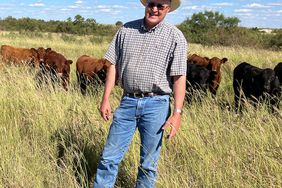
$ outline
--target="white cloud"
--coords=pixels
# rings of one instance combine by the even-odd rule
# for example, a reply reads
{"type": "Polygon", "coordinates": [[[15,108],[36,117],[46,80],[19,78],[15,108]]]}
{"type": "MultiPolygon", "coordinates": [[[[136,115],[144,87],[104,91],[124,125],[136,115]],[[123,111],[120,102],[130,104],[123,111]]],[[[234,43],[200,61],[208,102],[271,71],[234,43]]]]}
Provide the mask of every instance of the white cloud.
{"type": "Polygon", "coordinates": [[[107,13],[112,11],[112,9],[108,8],[102,8],[98,10],[101,12],[106,12],[107,13]]]}
{"type": "Polygon", "coordinates": [[[104,5],[99,5],[95,7],[95,12],[100,13],[107,13],[112,15],[116,15],[122,12],[121,9],[127,9],[128,7],[117,5],[110,5],[112,6],[104,5]]]}
{"type": "Polygon", "coordinates": [[[107,6],[103,5],[98,5],[97,8],[100,9],[107,8],[107,6]]]}
{"type": "Polygon", "coordinates": [[[270,6],[268,6],[256,3],[251,3],[253,4],[248,4],[243,7],[250,8],[270,8],[270,6]]]}
{"type": "Polygon", "coordinates": [[[126,9],[129,8],[124,6],[119,5],[114,5],[111,7],[115,8],[126,9]]]}
{"type": "Polygon", "coordinates": [[[29,6],[34,7],[44,7],[46,5],[44,3],[38,2],[37,3],[29,4],[29,6]]]}
{"type": "Polygon", "coordinates": [[[239,13],[245,13],[252,12],[252,10],[250,9],[235,9],[234,12],[239,13]]]}
{"type": "Polygon", "coordinates": [[[73,9],[80,8],[76,5],[72,5],[68,6],[68,8],[73,9]]]}
{"type": "Polygon", "coordinates": [[[282,6],[282,3],[270,3],[267,5],[274,6],[282,6]]]}
{"type": "Polygon", "coordinates": [[[71,9],[65,8],[63,8],[59,10],[63,11],[69,11],[71,9]]]}
{"type": "Polygon", "coordinates": [[[105,5],[99,5],[95,8],[97,8],[97,12],[109,13],[113,14],[117,14],[121,12],[120,8],[121,9],[125,9],[129,8],[124,6],[118,5],[113,5],[109,6],[105,5]]]}
{"type": "Polygon", "coordinates": [[[233,3],[221,2],[223,3],[213,3],[212,5],[223,7],[223,6],[227,7],[225,6],[233,6],[233,3]]]}
{"type": "Polygon", "coordinates": [[[282,13],[282,10],[278,10],[277,13],[282,13]]]}
{"type": "Polygon", "coordinates": [[[82,0],[78,0],[74,3],[77,4],[82,4],[84,2],[82,0]]]}
{"type": "Polygon", "coordinates": [[[197,6],[186,6],[181,9],[185,10],[197,10],[201,9],[197,6]]]}

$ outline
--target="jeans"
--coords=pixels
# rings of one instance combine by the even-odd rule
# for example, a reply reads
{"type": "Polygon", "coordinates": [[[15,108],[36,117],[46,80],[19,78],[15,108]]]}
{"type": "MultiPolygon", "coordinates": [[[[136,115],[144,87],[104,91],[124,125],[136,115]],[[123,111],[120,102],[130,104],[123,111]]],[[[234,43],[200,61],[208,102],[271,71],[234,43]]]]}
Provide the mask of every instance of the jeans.
{"type": "Polygon", "coordinates": [[[108,136],[98,167],[96,177],[94,184],[94,188],[107,187],[113,187],[115,183],[119,164],[124,156],[124,155],[127,150],[137,127],[139,129],[141,143],[140,150],[140,164],[138,171],[136,186],[137,188],[144,187],[149,188],[154,187],[156,178],[157,164],[159,158],[162,141],[163,133],[162,127],[170,114],[170,110],[169,95],[161,95],[163,96],[158,96],[139,98],[132,98],[125,96],[123,97],[119,106],[114,113],[113,117],[113,121],[110,128],[108,136]]]}

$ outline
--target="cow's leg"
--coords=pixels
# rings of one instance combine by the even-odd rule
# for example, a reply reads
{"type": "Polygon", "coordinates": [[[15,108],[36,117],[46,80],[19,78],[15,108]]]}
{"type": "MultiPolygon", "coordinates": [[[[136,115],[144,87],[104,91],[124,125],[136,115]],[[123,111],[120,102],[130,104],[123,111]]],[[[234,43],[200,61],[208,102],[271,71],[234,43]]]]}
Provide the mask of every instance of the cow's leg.
{"type": "Polygon", "coordinates": [[[87,85],[87,79],[82,73],[80,76],[80,88],[82,95],[86,95],[87,85]]]}
{"type": "Polygon", "coordinates": [[[85,74],[84,76],[81,72],[80,74],[78,71],[76,73],[78,82],[80,89],[80,90],[83,96],[84,95],[86,94],[87,85],[86,81],[87,81],[85,77],[85,74]]]}
{"type": "Polygon", "coordinates": [[[234,80],[233,82],[234,96],[235,107],[235,111],[238,112],[240,111],[241,113],[241,104],[242,106],[241,102],[242,104],[241,96],[242,98],[240,90],[241,90],[240,84],[241,85],[238,80],[234,80]]]}

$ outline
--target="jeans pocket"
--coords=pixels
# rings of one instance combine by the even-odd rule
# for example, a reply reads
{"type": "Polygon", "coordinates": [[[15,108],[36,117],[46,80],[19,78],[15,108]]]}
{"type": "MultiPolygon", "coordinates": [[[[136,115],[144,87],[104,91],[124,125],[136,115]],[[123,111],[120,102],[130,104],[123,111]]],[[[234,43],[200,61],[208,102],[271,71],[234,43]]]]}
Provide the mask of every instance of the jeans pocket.
{"type": "Polygon", "coordinates": [[[155,96],[154,99],[156,102],[165,103],[169,102],[169,98],[170,100],[169,95],[162,95],[160,96],[155,96]]]}

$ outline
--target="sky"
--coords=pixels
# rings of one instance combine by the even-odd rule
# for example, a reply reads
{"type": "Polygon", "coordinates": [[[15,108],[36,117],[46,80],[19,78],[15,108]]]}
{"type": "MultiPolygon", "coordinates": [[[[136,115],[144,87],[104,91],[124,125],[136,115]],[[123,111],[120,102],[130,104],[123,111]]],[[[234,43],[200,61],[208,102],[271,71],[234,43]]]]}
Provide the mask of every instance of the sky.
{"type": "MultiPolygon", "coordinates": [[[[0,18],[3,19],[9,16],[16,18],[28,17],[37,19],[50,20],[66,20],[69,16],[73,19],[75,15],[79,14],[85,18],[94,18],[98,24],[114,24],[118,21],[125,23],[132,20],[139,19],[144,17],[144,8],[139,0],[27,0],[23,1],[9,0],[0,0],[0,18]]],[[[236,17],[240,19],[239,26],[247,27],[270,28],[282,28],[282,0],[238,0],[234,1],[220,0],[182,0],[181,6],[176,10],[168,14],[166,18],[167,21],[173,24],[179,24],[196,13],[207,11],[216,11],[223,14],[226,17],[236,17]]]]}

